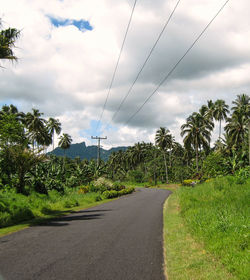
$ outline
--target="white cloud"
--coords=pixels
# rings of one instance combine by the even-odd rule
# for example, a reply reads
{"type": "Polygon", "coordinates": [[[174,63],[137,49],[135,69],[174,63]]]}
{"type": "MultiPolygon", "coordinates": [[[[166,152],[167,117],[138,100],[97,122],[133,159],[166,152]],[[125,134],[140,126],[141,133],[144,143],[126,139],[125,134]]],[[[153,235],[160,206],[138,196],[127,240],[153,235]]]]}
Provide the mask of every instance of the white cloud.
{"type": "MultiPolygon", "coordinates": [[[[130,86],[177,1],[144,0],[138,1],[118,69],[102,121],[104,123],[103,132],[109,139],[103,142],[103,146],[122,145],[130,145],[138,141],[153,141],[155,130],[161,126],[167,126],[180,142],[180,126],[191,113],[196,110],[209,99],[225,99],[229,106],[237,94],[245,93],[249,94],[250,86],[249,72],[250,68],[250,19],[248,13],[250,5],[248,0],[230,1],[199,42],[182,62],[168,80],[130,123],[124,125],[128,119],[152,92],[222,5],[224,0],[181,1],[171,21],[134,88],[112,124],[116,130],[106,130],[105,125],[110,122],[113,115],[130,86]]],[[[18,106],[20,110],[28,111],[33,107],[39,108],[47,117],[52,116],[60,119],[64,132],[69,133],[75,142],[85,141],[89,144],[92,143],[85,129],[95,133],[90,121],[98,120],[102,110],[130,14],[134,1],[96,0],[50,0],[45,3],[41,0],[0,0],[1,16],[5,27],[12,26],[21,30],[21,37],[17,44],[16,54],[20,58],[18,63],[14,65],[4,62],[5,70],[0,71],[0,103],[12,102],[18,106]],[[92,31],[82,32],[72,25],[55,28],[51,23],[47,15],[60,19],[88,20],[93,27],[92,31]]]]}

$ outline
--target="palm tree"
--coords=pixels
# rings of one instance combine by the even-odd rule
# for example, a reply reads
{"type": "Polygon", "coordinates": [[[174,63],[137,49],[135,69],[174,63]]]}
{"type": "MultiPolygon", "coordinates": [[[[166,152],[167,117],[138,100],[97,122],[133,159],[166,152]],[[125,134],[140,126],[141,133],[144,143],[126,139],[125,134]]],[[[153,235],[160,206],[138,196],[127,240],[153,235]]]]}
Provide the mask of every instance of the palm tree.
{"type": "Polygon", "coordinates": [[[250,98],[249,96],[245,94],[240,94],[242,95],[237,95],[237,99],[236,100],[232,102],[232,103],[236,106],[232,107],[233,112],[238,111],[240,111],[249,118],[250,116],[250,98]]]}
{"type": "Polygon", "coordinates": [[[228,111],[229,106],[227,104],[226,105],[224,100],[218,99],[214,104],[214,110],[213,115],[215,119],[215,120],[219,121],[219,141],[221,138],[221,121],[226,119],[227,117],[227,113],[229,113],[229,109],[228,111]]]}
{"type": "Polygon", "coordinates": [[[247,135],[248,129],[249,118],[244,114],[242,114],[242,111],[234,111],[234,112],[231,117],[227,119],[227,123],[225,127],[225,130],[229,136],[230,140],[234,146],[240,148],[245,140],[247,135]]]}
{"type": "Polygon", "coordinates": [[[192,146],[194,148],[196,156],[196,164],[197,174],[199,171],[198,161],[199,155],[199,148],[203,147],[204,149],[208,149],[211,138],[211,131],[213,127],[213,126],[212,122],[208,119],[204,119],[204,118],[201,114],[197,113],[193,113],[192,115],[188,117],[186,123],[181,126],[181,134],[182,138],[185,134],[186,135],[183,141],[186,149],[191,150],[192,146]]]}
{"type": "MultiPolygon", "coordinates": [[[[15,60],[17,60],[17,58],[14,54],[13,51],[14,46],[15,48],[15,43],[17,39],[18,39],[20,35],[20,31],[14,28],[8,28],[8,29],[0,31],[0,59],[15,60]]],[[[1,26],[1,19],[0,21],[0,28],[1,26]]]]}
{"type": "MultiPolygon", "coordinates": [[[[206,128],[212,132],[214,128],[213,116],[214,112],[214,105],[211,100],[206,102],[209,104],[207,105],[209,106],[204,105],[200,108],[199,113],[201,122],[202,122],[208,127],[206,128]]],[[[209,142],[209,149],[210,147],[210,140],[209,142]]]]}
{"type": "Polygon", "coordinates": [[[66,148],[67,150],[70,146],[72,142],[72,139],[70,135],[65,133],[62,134],[64,135],[60,136],[59,147],[61,147],[64,151],[64,156],[65,158],[66,148]]]}
{"type": "Polygon", "coordinates": [[[54,151],[54,133],[58,134],[58,136],[61,132],[61,124],[58,119],[50,118],[49,119],[47,123],[47,127],[50,134],[52,135],[53,149],[54,151]]]}
{"type": "Polygon", "coordinates": [[[171,135],[169,130],[163,127],[160,127],[156,132],[155,138],[155,142],[156,144],[161,150],[163,154],[164,160],[165,169],[166,177],[166,182],[168,185],[168,172],[166,155],[167,153],[167,149],[170,147],[171,143],[171,135]]]}
{"type": "Polygon", "coordinates": [[[17,108],[17,107],[12,104],[8,105],[3,105],[1,110],[0,113],[0,120],[1,118],[4,114],[11,115],[15,115],[15,119],[23,124],[24,124],[25,116],[26,115],[22,112],[19,112],[17,108]]]}
{"type": "Polygon", "coordinates": [[[40,113],[38,109],[34,109],[33,107],[33,113],[28,112],[26,115],[26,117],[25,124],[29,132],[30,137],[32,141],[33,151],[34,149],[35,142],[36,142],[38,147],[40,143],[41,144],[44,144],[44,140],[43,142],[44,137],[40,136],[45,134],[45,129],[47,133],[48,132],[45,125],[46,121],[42,118],[40,117],[44,114],[42,113],[40,113]]]}
{"type": "MultiPolygon", "coordinates": [[[[244,125],[243,124],[239,125],[239,122],[238,125],[239,126],[248,126],[247,131],[248,129],[248,147],[249,165],[250,163],[250,98],[249,96],[245,94],[240,94],[242,95],[237,95],[237,98],[234,102],[233,100],[234,107],[232,107],[233,113],[233,114],[232,118],[240,120],[239,119],[240,117],[245,119],[240,121],[243,122],[244,122],[244,125]],[[236,115],[236,116],[233,115],[237,114],[236,115]]],[[[240,128],[238,128],[238,133],[240,132],[240,128]]]]}

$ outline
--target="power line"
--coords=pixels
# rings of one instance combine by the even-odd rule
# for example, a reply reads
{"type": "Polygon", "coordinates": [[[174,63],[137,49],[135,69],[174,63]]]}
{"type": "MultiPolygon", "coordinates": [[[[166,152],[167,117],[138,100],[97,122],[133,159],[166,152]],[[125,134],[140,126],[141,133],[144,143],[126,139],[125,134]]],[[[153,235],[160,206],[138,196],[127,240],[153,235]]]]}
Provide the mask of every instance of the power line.
{"type": "Polygon", "coordinates": [[[196,39],[187,50],[184,54],[178,61],[174,66],[168,73],[156,88],[148,97],[135,113],[126,121],[125,125],[129,123],[141,110],[145,105],[157,91],[161,86],[170,76],[181,62],[185,57],[191,50],[212,23],[220,13],[226,5],[230,0],[227,0],[222,6],[219,10],[211,20],[206,26],[196,39]]]}
{"type": "Polygon", "coordinates": [[[112,77],[110,85],[108,91],[103,108],[98,122],[96,128],[96,132],[99,126],[105,110],[106,106],[110,93],[114,80],[117,70],[120,59],[122,52],[126,39],[128,32],[132,19],[134,12],[137,1],[138,0],[135,0],[134,5],[133,5],[130,17],[126,30],[125,34],[120,51],[116,64],[112,77]]]}
{"type": "Polygon", "coordinates": [[[114,120],[115,117],[120,110],[122,106],[132,90],[141,73],[146,65],[155,48],[159,41],[161,37],[169,23],[179,4],[181,0],[178,0],[173,10],[167,20],[163,28],[158,36],[158,37],[150,51],[147,57],[139,71],[136,77],[128,91],[124,97],[118,108],[115,113],[114,113],[112,118],[111,121],[114,120]]]}

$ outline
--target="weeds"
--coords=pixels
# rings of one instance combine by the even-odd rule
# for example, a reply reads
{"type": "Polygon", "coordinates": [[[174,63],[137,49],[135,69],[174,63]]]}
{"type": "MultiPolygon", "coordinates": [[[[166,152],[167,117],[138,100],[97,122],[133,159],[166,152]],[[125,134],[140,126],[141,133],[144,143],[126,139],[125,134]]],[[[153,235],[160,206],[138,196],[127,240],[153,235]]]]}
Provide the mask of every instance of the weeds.
{"type": "Polygon", "coordinates": [[[249,209],[250,193],[250,180],[245,178],[245,180],[240,180],[236,177],[228,176],[227,177],[217,178],[206,183],[198,185],[194,188],[181,188],[178,192],[181,210],[181,215],[184,219],[185,223],[192,235],[199,241],[203,242],[206,250],[213,254],[222,261],[223,265],[232,273],[236,275],[241,279],[249,279],[250,272],[249,267],[249,239],[250,213],[249,209]]]}

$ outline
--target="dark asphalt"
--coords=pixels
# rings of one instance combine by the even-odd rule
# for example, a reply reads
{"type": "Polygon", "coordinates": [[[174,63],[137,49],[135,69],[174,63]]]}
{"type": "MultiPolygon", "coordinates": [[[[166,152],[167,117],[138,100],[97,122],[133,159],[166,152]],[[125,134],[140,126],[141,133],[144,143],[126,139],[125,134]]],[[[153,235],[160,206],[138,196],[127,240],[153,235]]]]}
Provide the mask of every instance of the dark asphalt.
{"type": "Polygon", "coordinates": [[[0,280],[49,280],[53,279],[68,280],[141,280],[164,280],[163,267],[163,203],[171,192],[166,190],[146,189],[139,189],[134,193],[111,202],[56,219],[46,224],[29,228],[0,238],[0,280]]]}

